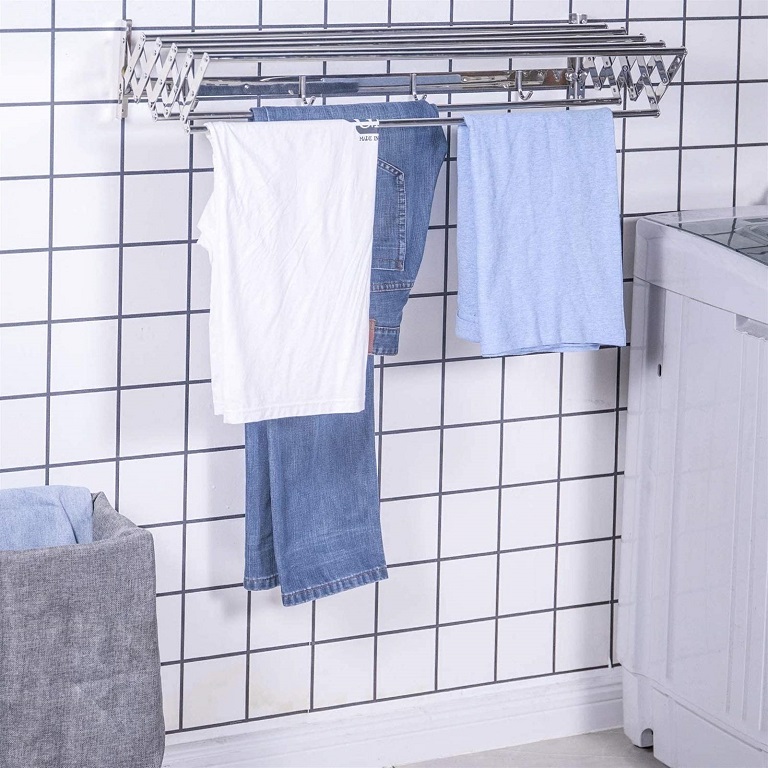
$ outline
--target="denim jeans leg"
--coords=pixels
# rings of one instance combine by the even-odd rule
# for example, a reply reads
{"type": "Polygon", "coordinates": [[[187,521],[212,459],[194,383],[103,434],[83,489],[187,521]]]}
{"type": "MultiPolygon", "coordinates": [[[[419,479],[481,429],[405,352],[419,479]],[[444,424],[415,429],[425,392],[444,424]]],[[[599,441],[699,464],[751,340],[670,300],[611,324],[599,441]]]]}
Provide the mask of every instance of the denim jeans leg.
{"type": "Polygon", "coordinates": [[[363,412],[278,419],[267,422],[274,549],[284,605],[293,605],[387,578],[380,524],[373,416],[373,357],[369,355],[366,380],[366,408],[363,412]]]}
{"type": "Polygon", "coordinates": [[[261,590],[273,588],[279,584],[273,537],[267,422],[256,422],[245,424],[246,497],[245,534],[245,563],[244,586],[250,590],[261,590]]]}

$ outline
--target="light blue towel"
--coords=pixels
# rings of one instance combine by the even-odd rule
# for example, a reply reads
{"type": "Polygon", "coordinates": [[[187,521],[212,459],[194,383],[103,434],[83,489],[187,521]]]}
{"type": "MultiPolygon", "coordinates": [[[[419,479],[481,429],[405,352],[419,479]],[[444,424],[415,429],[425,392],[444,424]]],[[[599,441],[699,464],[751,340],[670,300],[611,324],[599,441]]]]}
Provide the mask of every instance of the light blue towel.
{"type": "Polygon", "coordinates": [[[600,345],[623,346],[626,342],[623,302],[622,250],[613,119],[609,109],[467,114],[458,130],[458,208],[457,231],[459,292],[456,332],[459,337],[480,343],[483,356],[513,355],[537,352],[595,349],[600,345]]]}
{"type": "Polygon", "coordinates": [[[92,515],[93,505],[90,492],[87,488],[64,486],[36,487],[0,490],[0,550],[23,550],[79,543],[91,543],[93,535],[92,515]]]}

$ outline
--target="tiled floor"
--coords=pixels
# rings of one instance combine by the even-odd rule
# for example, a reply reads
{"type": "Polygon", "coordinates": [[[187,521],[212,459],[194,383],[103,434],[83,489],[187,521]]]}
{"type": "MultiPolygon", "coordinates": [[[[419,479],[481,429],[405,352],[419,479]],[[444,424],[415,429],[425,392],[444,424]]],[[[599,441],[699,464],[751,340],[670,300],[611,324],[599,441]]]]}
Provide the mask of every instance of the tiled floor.
{"type": "Polygon", "coordinates": [[[619,729],[529,744],[514,747],[424,762],[410,765],[404,768],[649,768],[653,766],[663,768],[664,764],[654,759],[652,749],[641,749],[634,746],[619,729]]]}

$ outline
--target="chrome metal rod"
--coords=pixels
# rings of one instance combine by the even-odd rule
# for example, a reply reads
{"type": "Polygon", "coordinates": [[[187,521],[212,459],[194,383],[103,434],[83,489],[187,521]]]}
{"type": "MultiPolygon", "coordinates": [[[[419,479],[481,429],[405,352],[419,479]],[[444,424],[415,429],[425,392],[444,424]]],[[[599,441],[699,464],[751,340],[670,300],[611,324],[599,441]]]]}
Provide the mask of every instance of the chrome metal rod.
{"type": "MultiPolygon", "coordinates": [[[[507,103],[449,104],[434,105],[442,112],[460,112],[497,110],[506,111],[520,109],[569,108],[595,107],[621,104],[621,98],[597,99],[569,100],[558,100],[537,102],[507,103]]],[[[409,119],[405,118],[384,120],[379,120],[379,128],[399,127],[447,126],[464,124],[463,117],[445,117],[409,119]]],[[[198,133],[206,128],[195,123],[221,120],[242,122],[251,120],[251,112],[215,112],[213,113],[202,113],[191,115],[189,119],[189,131],[198,133]]],[[[657,109],[646,109],[642,110],[614,110],[611,115],[617,119],[635,117],[658,117],[661,111],[657,109]]]]}
{"type": "Polygon", "coordinates": [[[538,57],[543,58],[585,56],[615,57],[620,56],[685,56],[685,48],[665,48],[662,44],[650,45],[646,43],[629,43],[622,46],[601,44],[561,46],[535,45],[495,47],[453,46],[435,46],[410,50],[401,48],[395,51],[380,50],[376,47],[356,48],[345,50],[298,50],[294,48],[281,48],[254,50],[234,48],[230,50],[206,51],[212,61],[230,59],[260,61],[277,60],[315,60],[319,61],[336,59],[353,60],[378,60],[469,57],[480,58],[494,58],[538,57]]]}

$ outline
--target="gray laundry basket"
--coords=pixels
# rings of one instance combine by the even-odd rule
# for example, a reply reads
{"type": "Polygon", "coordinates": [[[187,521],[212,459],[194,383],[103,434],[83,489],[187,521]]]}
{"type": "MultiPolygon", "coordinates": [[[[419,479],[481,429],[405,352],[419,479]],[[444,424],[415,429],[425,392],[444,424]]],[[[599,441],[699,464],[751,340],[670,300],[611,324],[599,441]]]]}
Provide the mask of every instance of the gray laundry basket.
{"type": "Polygon", "coordinates": [[[94,496],[93,543],[32,550],[0,552],[0,768],[159,768],[165,753],[155,599],[155,573],[152,535],[115,512],[102,492],[94,496]]]}

